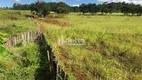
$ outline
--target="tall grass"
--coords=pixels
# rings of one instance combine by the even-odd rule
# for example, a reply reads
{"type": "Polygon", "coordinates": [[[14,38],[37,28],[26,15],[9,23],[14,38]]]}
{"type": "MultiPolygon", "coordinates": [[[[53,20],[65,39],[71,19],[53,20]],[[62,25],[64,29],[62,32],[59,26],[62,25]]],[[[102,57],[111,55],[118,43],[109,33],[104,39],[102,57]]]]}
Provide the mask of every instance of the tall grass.
{"type": "Polygon", "coordinates": [[[36,78],[37,71],[36,70],[40,67],[39,64],[40,57],[39,56],[39,46],[37,44],[31,43],[31,44],[19,43],[22,44],[16,47],[10,48],[10,50],[5,49],[3,45],[7,38],[10,36],[20,35],[22,33],[28,31],[33,31],[37,29],[35,26],[34,22],[31,19],[25,18],[25,14],[27,14],[30,12],[28,11],[19,11],[7,10],[4,10],[0,11],[0,79],[3,80],[32,80],[36,78]]]}
{"type": "Polygon", "coordinates": [[[0,55],[0,79],[5,80],[31,80],[35,79],[36,69],[40,68],[39,67],[39,50],[37,45],[32,43],[30,44],[27,45],[29,46],[25,45],[24,45],[20,47],[11,48],[11,52],[12,54],[5,57],[1,57],[0,55]]]}
{"type": "MultiPolygon", "coordinates": [[[[57,59],[66,72],[68,72],[70,80],[101,80],[99,79],[106,80],[142,80],[142,49],[142,32],[141,34],[142,27],[141,23],[142,19],[141,17],[137,17],[115,16],[117,15],[111,16],[99,16],[81,15],[74,13],[72,13],[62,18],[53,18],[61,22],[66,22],[69,24],[63,27],[57,24],[56,25],[48,23],[43,23],[45,30],[44,34],[46,37],[48,42],[52,47],[57,59]],[[56,42],[63,36],[65,40],[66,39],[71,39],[73,40],[77,38],[85,40],[85,45],[60,45],[56,42]]],[[[38,46],[33,43],[29,45],[24,45],[20,47],[11,48],[12,54],[6,57],[0,56],[0,79],[7,80],[31,80],[35,79],[36,69],[40,68],[39,67],[39,53],[38,46]]],[[[7,33],[6,37],[10,35],[17,35],[25,31],[30,30],[36,30],[35,26],[31,19],[24,18],[24,15],[29,13],[29,11],[4,11],[0,13],[0,32],[7,33]]]]}
{"type": "Polygon", "coordinates": [[[142,40],[142,36],[141,32],[142,28],[142,23],[141,25],[142,18],[140,17],[134,17],[114,16],[88,16],[73,14],[71,14],[66,16],[66,18],[58,19],[56,20],[63,21],[67,21],[71,24],[70,25],[63,28],[60,26],[49,24],[45,25],[47,29],[45,33],[45,36],[46,34],[48,40],[52,46],[55,53],[59,61],[64,69],[77,79],[94,80],[94,79],[111,80],[140,80],[142,79],[141,75],[142,71],[142,64],[141,60],[142,58],[141,54],[142,50],[142,43],[141,45],[142,40]],[[65,39],[69,39],[68,38],[72,39],[77,38],[84,39],[86,43],[86,45],[80,46],[62,45],[58,45],[57,40],[63,35],[65,39]]]}
{"type": "Polygon", "coordinates": [[[8,36],[11,35],[17,35],[26,31],[32,31],[37,30],[37,26],[36,28],[35,25],[33,21],[29,18],[27,18],[26,19],[25,14],[29,14],[29,11],[25,11],[13,10],[14,11],[10,10],[3,10],[1,11],[0,12],[1,16],[0,17],[0,32],[4,32],[8,34],[8,36]]]}

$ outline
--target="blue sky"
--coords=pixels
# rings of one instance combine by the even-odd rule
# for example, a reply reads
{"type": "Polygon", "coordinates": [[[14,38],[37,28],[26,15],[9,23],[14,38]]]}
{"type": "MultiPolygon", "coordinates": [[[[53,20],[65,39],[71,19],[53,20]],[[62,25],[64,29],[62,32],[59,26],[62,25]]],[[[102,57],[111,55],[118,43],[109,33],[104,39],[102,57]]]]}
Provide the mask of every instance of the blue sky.
{"type": "MultiPolygon", "coordinates": [[[[83,3],[97,3],[98,4],[103,3],[97,0],[43,0],[46,2],[60,2],[61,1],[67,3],[67,4],[72,6],[73,5],[79,5],[83,3]]],[[[36,0],[0,0],[0,7],[7,7],[5,6],[11,7],[15,2],[17,3],[26,4],[24,3],[28,4],[38,1],[36,0]]]]}
{"type": "MultiPolygon", "coordinates": [[[[46,2],[60,2],[61,1],[66,3],[71,6],[74,5],[79,5],[83,3],[93,3],[100,4],[104,2],[124,2],[128,3],[141,4],[142,6],[142,0],[43,0],[46,2]]],[[[7,7],[12,7],[14,3],[28,4],[38,1],[36,0],[0,0],[0,7],[4,7],[9,6],[7,7]]]]}

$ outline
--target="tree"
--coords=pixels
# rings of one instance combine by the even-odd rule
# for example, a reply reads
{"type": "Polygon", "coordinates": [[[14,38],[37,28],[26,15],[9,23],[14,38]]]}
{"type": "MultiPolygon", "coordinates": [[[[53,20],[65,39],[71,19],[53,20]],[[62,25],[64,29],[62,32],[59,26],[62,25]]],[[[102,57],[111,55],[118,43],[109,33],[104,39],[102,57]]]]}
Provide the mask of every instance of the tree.
{"type": "Polygon", "coordinates": [[[137,16],[141,16],[142,14],[142,6],[140,5],[136,5],[136,12],[137,16]]]}
{"type": "Polygon", "coordinates": [[[37,15],[40,16],[44,16],[44,17],[49,14],[49,8],[46,4],[45,2],[39,3],[41,2],[36,2],[38,3],[31,4],[31,11],[36,11],[37,15]]]}
{"type": "Polygon", "coordinates": [[[84,14],[88,12],[89,12],[88,7],[86,4],[82,4],[80,7],[80,11],[84,14]]]}
{"type": "Polygon", "coordinates": [[[106,2],[102,4],[100,8],[101,13],[104,14],[105,12],[105,14],[109,13],[109,9],[107,3],[106,2]]]}
{"type": "Polygon", "coordinates": [[[82,12],[83,14],[88,13],[95,14],[93,13],[101,12],[102,14],[106,13],[105,14],[111,13],[110,14],[114,12],[121,12],[125,14],[123,15],[130,15],[128,14],[136,15],[134,14],[141,15],[142,13],[142,7],[141,5],[137,5],[123,2],[115,3],[114,2],[110,3],[105,2],[105,3],[97,5],[95,3],[93,4],[91,3],[87,4],[83,4],[78,7],[77,6],[73,7],[72,7],[68,5],[63,2],[57,2],[59,3],[53,2],[48,3],[44,2],[35,2],[37,3],[27,4],[20,4],[14,3],[13,8],[13,9],[18,10],[27,10],[36,11],[39,16],[45,16],[50,12],[48,11],[53,11],[60,14],[61,13],[69,13],[70,11],[75,12],[82,12]]]}
{"type": "Polygon", "coordinates": [[[129,11],[129,7],[128,4],[124,3],[123,4],[123,5],[121,9],[121,12],[125,14],[123,15],[128,15],[130,10],[129,11]]]}
{"type": "Polygon", "coordinates": [[[70,12],[70,7],[66,4],[64,2],[61,2],[57,3],[58,7],[57,6],[56,12],[60,14],[65,13],[66,14],[70,12]]]}
{"type": "Polygon", "coordinates": [[[130,12],[133,16],[136,12],[136,5],[131,3],[131,4],[128,5],[129,9],[129,14],[130,12]]]}
{"type": "Polygon", "coordinates": [[[71,11],[67,8],[59,7],[57,9],[57,13],[60,14],[65,13],[66,14],[70,12],[71,11]]]}
{"type": "Polygon", "coordinates": [[[88,6],[88,12],[92,13],[93,14],[98,12],[98,10],[96,4],[90,4],[86,5],[88,6]]]}
{"type": "Polygon", "coordinates": [[[73,6],[75,7],[71,7],[71,11],[74,12],[80,12],[80,8],[77,6],[73,6]]]}

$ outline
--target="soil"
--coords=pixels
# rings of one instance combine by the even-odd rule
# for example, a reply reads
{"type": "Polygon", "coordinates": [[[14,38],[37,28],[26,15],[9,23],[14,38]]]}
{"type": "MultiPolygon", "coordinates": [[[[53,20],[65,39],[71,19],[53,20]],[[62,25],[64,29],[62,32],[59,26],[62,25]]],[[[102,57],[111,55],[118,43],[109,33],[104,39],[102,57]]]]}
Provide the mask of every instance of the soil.
{"type": "Polygon", "coordinates": [[[61,27],[65,27],[69,26],[69,23],[67,22],[61,22],[57,20],[53,19],[38,19],[41,21],[51,24],[57,25],[61,27]]]}

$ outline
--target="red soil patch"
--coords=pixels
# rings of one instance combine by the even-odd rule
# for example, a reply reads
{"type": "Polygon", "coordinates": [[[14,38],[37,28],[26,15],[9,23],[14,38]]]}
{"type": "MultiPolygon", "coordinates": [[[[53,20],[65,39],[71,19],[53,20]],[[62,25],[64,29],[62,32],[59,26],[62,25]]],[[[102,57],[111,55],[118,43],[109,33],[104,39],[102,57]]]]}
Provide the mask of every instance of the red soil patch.
{"type": "Polygon", "coordinates": [[[45,29],[43,25],[40,23],[40,32],[44,32],[45,29]]]}
{"type": "Polygon", "coordinates": [[[67,22],[61,22],[54,19],[40,19],[38,20],[43,21],[47,23],[57,25],[63,27],[69,26],[69,23],[67,22]]]}

